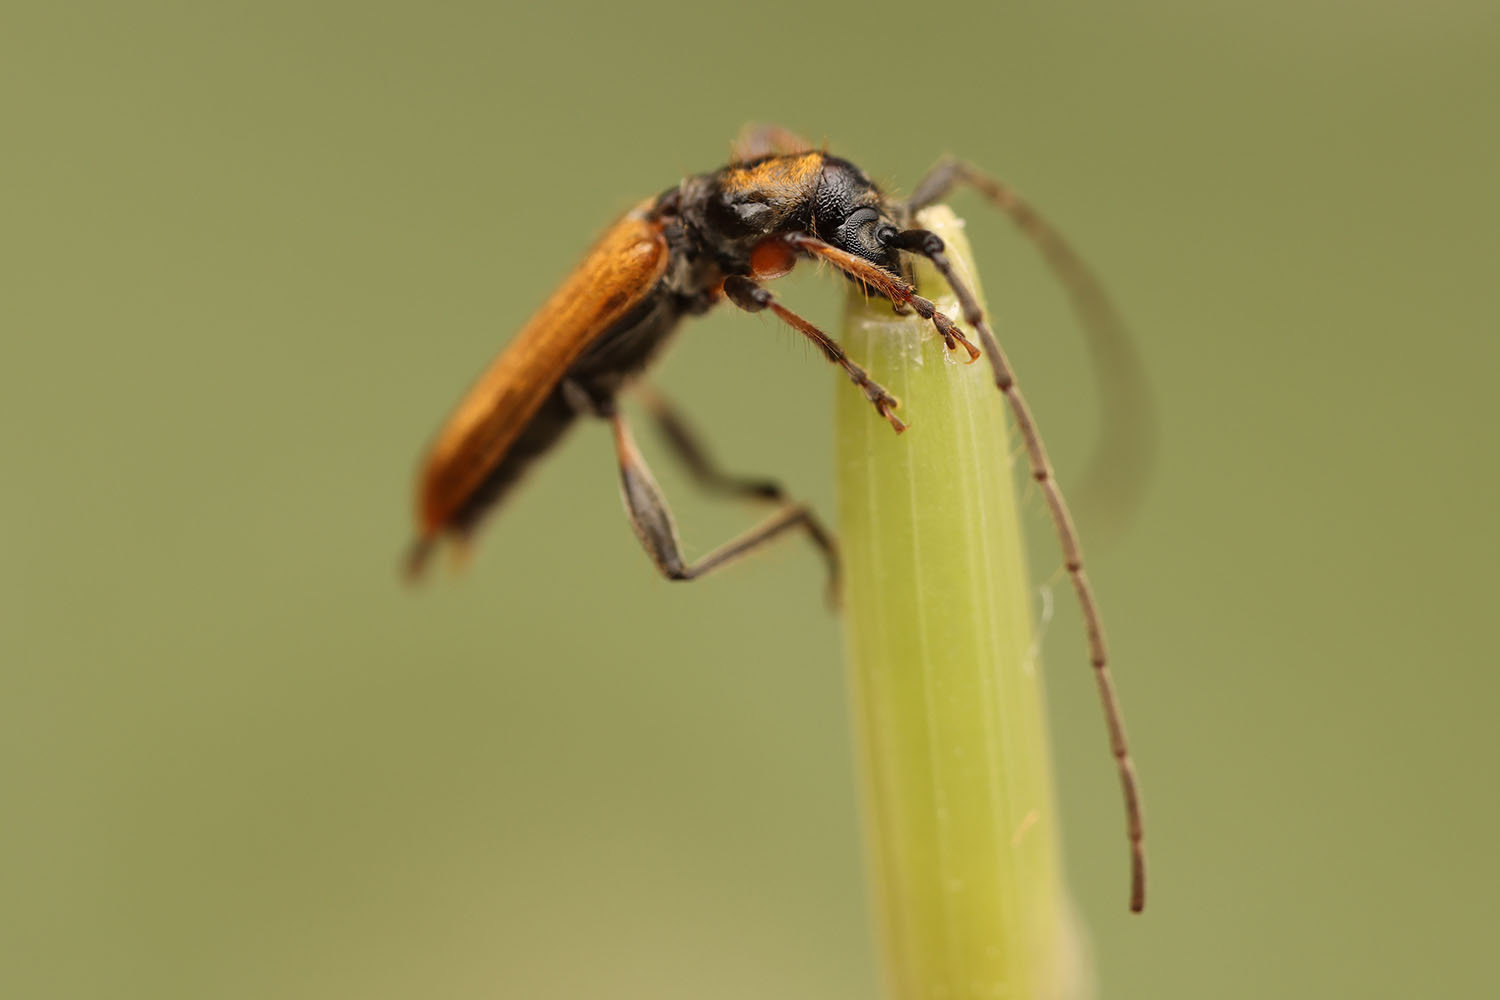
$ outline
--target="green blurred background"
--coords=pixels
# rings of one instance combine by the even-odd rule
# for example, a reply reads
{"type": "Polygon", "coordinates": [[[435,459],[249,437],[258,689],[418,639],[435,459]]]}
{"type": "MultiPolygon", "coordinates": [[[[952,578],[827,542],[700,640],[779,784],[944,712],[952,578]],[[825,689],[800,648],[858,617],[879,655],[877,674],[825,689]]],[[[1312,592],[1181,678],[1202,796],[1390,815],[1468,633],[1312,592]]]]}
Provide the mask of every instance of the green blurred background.
{"type": "MultiPolygon", "coordinates": [[[[1493,996],[1497,885],[1495,561],[1497,317],[1500,12],[1493,3],[787,4],[675,6],[647,0],[619,7],[285,3],[7,4],[0,16],[0,318],[4,331],[0,568],[0,996],[86,998],[434,997],[869,998],[878,986],[864,895],[838,627],[821,607],[817,559],[796,543],[692,588],[659,583],[625,524],[603,429],[582,427],[491,525],[468,573],[413,592],[397,585],[415,457],[458,394],[611,217],[634,201],[720,163],[744,120],[784,121],[904,190],[944,151],[987,165],[1042,205],[1106,276],[1142,343],[1162,411],[1163,451],[1140,517],[1116,543],[1092,552],[1149,807],[1154,899],[1144,918],[1127,917],[1121,811],[1073,610],[1061,600],[1046,643],[1070,875],[1107,998],[1493,996]]],[[[849,387],[774,321],[724,313],[686,328],[657,375],[737,470],[773,474],[831,514],[831,397],[849,387]]],[[[1005,339],[1066,480],[1082,468],[1096,421],[1086,357],[1060,291],[1004,220],[961,198],[1005,339]]],[[[694,552],[725,538],[753,515],[699,496],[644,434],[694,552]]],[[[778,289],[788,302],[830,325],[841,301],[836,280],[806,270],[778,289]]],[[[1042,504],[1030,496],[1039,587],[1053,561],[1042,504]]]]}

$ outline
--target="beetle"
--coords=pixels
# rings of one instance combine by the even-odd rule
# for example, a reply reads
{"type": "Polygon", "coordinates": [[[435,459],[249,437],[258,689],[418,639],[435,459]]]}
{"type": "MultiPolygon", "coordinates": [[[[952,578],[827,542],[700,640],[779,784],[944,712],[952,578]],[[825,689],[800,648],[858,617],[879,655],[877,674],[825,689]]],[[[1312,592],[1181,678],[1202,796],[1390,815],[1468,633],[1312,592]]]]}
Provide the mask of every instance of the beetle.
{"type": "Polygon", "coordinates": [[[1080,542],[1029,408],[972,292],[954,271],[936,234],[910,225],[919,210],[937,202],[960,184],[972,187],[1007,214],[1039,248],[1072,293],[1086,324],[1104,345],[1120,343],[1121,327],[1095,279],[1059,235],[1005,185],[959,159],[942,159],[905,202],[892,200],[854,163],[813,148],[785,130],[763,125],[743,132],[726,167],[686,179],[632,209],[605,231],[585,257],[472,386],[434,439],[422,463],[416,496],[418,534],[406,562],[409,577],[419,577],[436,544],[445,537],[463,546],[521,475],[583,415],[611,423],[627,518],[660,574],[674,581],[695,579],[790,531],[803,531],[826,560],[831,590],[837,591],[838,562],[832,535],[807,506],[790,502],[775,481],[732,477],[721,472],[683,419],[655,392],[646,400],[671,447],[700,482],[722,491],[776,503],[780,509],[759,525],[694,562],[684,558],[668,504],[637,447],[616,401],[684,319],[726,302],[749,313],[769,310],[837,364],[896,433],[905,430],[896,399],[849,358],[835,340],[778,301],[763,283],[786,274],[803,258],[825,262],[903,311],[913,311],[933,325],[950,351],[962,349],[971,361],[985,357],[1019,427],[1033,478],[1044,495],[1087,629],[1089,650],[1125,801],[1131,860],[1131,910],[1144,908],[1144,848],[1139,792],[1112,681],[1096,601],[1084,569],[1080,542]],[[927,258],[952,287],[969,333],[917,292],[912,280],[911,254],[927,258]]]}

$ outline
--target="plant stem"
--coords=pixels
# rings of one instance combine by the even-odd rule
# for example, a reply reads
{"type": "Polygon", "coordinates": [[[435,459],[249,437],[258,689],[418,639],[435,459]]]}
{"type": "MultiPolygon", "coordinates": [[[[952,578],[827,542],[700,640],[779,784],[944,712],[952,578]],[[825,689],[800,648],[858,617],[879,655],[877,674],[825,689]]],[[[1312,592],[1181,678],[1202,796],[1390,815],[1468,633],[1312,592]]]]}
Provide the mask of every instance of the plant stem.
{"type": "MultiPolygon", "coordinates": [[[[864,297],[856,287],[849,302],[841,340],[852,359],[901,400],[900,416],[911,425],[899,438],[842,376],[837,395],[837,462],[851,688],[873,898],[891,1000],[1073,997],[1082,979],[1059,862],[1059,835],[1030,596],[1003,400],[984,361],[969,365],[964,351],[948,352],[930,322],[894,315],[887,301],[864,297]]],[[[923,213],[918,223],[940,235],[956,268],[983,298],[961,221],[942,205],[923,213]]],[[[918,263],[917,284],[949,316],[959,316],[956,300],[930,265],[918,263]]]]}

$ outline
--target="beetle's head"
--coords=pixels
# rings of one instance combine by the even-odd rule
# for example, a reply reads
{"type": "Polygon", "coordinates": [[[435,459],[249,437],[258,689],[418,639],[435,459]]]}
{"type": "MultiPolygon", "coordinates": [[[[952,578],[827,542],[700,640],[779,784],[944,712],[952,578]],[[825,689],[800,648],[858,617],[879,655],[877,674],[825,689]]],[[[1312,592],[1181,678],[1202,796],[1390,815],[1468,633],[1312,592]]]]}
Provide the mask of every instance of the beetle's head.
{"type": "Polygon", "coordinates": [[[848,161],[819,152],[767,157],[725,170],[704,203],[703,218],[709,231],[742,246],[786,232],[804,232],[898,274],[903,266],[891,242],[898,230],[876,185],[861,171],[848,161]]]}
{"type": "Polygon", "coordinates": [[[892,243],[899,231],[878,188],[863,172],[846,160],[825,156],[812,208],[812,234],[832,245],[898,274],[902,273],[902,264],[892,243]]]}

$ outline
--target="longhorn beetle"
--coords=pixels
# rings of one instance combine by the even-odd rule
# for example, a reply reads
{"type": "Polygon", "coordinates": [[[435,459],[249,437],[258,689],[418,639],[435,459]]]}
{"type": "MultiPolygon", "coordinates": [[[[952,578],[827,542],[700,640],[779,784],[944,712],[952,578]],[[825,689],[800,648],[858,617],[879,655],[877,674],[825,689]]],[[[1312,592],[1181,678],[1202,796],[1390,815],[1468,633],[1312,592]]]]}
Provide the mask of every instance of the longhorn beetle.
{"type": "Polygon", "coordinates": [[[1099,613],[1084,568],[1079,539],[1028,406],[974,296],[949,263],[939,237],[910,225],[917,211],[938,201],[959,184],[971,186],[1007,214],[1039,248],[1073,294],[1083,317],[1112,334],[1119,326],[1096,281],[1054,230],[1006,186],[961,161],[946,158],[929,172],[906,202],[891,201],[855,164],[812,148],[781,128],[746,129],[726,167],[689,178],[637,206],[603,233],[590,252],[476,382],[441,429],[422,463],[417,496],[418,535],[407,561],[408,576],[417,577],[442,536],[464,543],[525,469],[556,443],[580,414],[611,422],[628,518],[647,553],[664,577],[693,580],[794,529],[803,531],[823,555],[834,588],[839,566],[832,537],[811,510],[788,500],[775,482],[724,475],[666,400],[653,393],[647,401],[666,438],[696,478],[712,488],[781,505],[767,521],[694,562],[685,561],[669,509],[616,404],[616,397],[649,362],[682,320],[726,301],[747,312],[771,311],[841,367],[881,417],[903,432],[897,400],[851,360],[833,339],[776,299],[763,283],[788,273],[802,256],[825,262],[903,311],[911,310],[932,323],[950,351],[963,348],[971,362],[985,356],[1019,427],[1033,478],[1044,494],[1086,626],[1090,654],[1124,797],[1131,858],[1130,909],[1143,910],[1145,890],[1143,833],[1138,788],[1109,669],[1099,613]],[[908,254],[926,257],[953,288],[973,341],[913,285],[908,254]]]}

